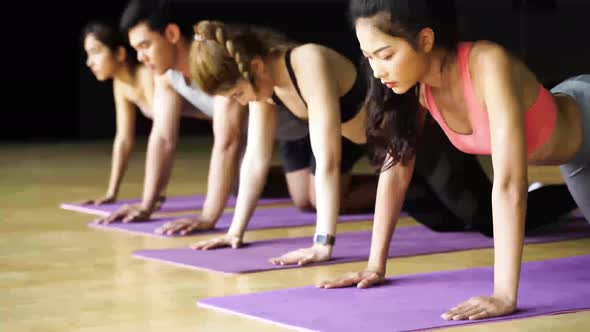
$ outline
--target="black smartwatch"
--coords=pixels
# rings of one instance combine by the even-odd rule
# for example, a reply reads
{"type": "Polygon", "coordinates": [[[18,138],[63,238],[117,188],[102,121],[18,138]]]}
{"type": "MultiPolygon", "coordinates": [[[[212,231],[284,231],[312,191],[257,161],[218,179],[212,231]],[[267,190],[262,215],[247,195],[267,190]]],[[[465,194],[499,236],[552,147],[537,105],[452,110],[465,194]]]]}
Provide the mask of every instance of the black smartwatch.
{"type": "Polygon", "coordinates": [[[334,245],[335,243],[335,236],[327,234],[322,234],[316,233],[314,236],[313,240],[314,244],[327,245],[334,245]]]}

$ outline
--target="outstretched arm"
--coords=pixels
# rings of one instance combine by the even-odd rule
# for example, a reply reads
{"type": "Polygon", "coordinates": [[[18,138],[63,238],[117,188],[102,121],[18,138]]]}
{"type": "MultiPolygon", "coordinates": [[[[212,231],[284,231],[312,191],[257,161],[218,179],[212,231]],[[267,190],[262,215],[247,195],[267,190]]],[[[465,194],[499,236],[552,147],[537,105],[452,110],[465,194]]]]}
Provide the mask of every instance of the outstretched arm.
{"type": "Polygon", "coordinates": [[[346,287],[356,285],[360,288],[364,288],[383,282],[391,239],[402,209],[406,193],[410,183],[414,169],[415,157],[404,164],[398,164],[388,169],[380,174],[379,178],[371,243],[370,255],[367,268],[363,271],[354,273],[350,273],[336,280],[321,282],[317,287],[330,288],[346,287]]]}
{"type": "Polygon", "coordinates": [[[166,187],[171,173],[178,136],[179,122],[182,103],[182,99],[178,94],[169,84],[165,76],[161,76],[155,79],[154,106],[154,115],[153,124],[148,143],[146,159],[146,169],[141,207],[126,206],[107,217],[97,221],[101,223],[109,223],[118,220],[128,222],[148,219],[156,206],[158,196],[161,190],[166,187]]]}
{"type": "Polygon", "coordinates": [[[248,128],[248,140],[246,149],[241,168],[239,188],[236,207],[230,228],[225,236],[218,238],[197,243],[192,246],[195,249],[211,249],[226,246],[231,246],[236,248],[241,245],[244,233],[251,216],[255,209],[257,201],[265,185],[267,173],[271,163],[276,125],[276,114],[274,111],[274,106],[266,103],[254,102],[250,104],[250,110],[248,128]]]}
{"type": "Polygon", "coordinates": [[[176,234],[185,235],[190,233],[212,229],[223,212],[232,189],[232,185],[238,168],[240,148],[242,137],[242,125],[246,117],[246,113],[242,106],[234,100],[221,96],[214,96],[213,130],[214,136],[214,142],[212,150],[208,176],[207,195],[201,216],[180,219],[166,224],[155,232],[162,234],[171,235],[176,234]]]}
{"type": "Polygon", "coordinates": [[[446,319],[479,319],[509,314],[516,309],[520,269],[522,256],[527,192],[527,155],[523,105],[518,99],[512,75],[512,68],[509,54],[498,46],[492,45],[482,45],[481,52],[474,68],[483,78],[481,88],[490,123],[492,158],[494,173],[492,200],[494,243],[494,291],[491,297],[482,296],[473,298],[448,311],[442,316],[446,319]]]}
{"type": "Polygon", "coordinates": [[[105,196],[99,199],[89,200],[84,203],[89,204],[100,204],[111,203],[116,201],[120,186],[126,172],[130,156],[133,150],[135,139],[134,141],[136,115],[133,104],[121,93],[116,81],[113,88],[115,104],[116,122],[116,135],[113,144],[110,178],[107,191],[105,196]]]}
{"type": "Polygon", "coordinates": [[[242,125],[246,118],[246,112],[242,106],[234,100],[226,97],[215,96],[215,110],[213,122],[214,140],[208,178],[207,196],[202,214],[203,219],[211,223],[215,223],[223,211],[231,192],[234,176],[237,172],[239,161],[240,146],[242,137],[242,125]]]}
{"type": "MultiPolygon", "coordinates": [[[[292,54],[291,58],[294,70],[298,79],[303,99],[307,101],[311,147],[316,160],[315,189],[317,218],[316,225],[316,234],[335,236],[340,206],[340,173],[341,151],[341,132],[339,94],[339,88],[336,75],[331,68],[328,57],[323,48],[317,45],[309,44],[297,48],[292,54]]],[[[319,243],[310,248],[306,248],[291,252],[279,257],[271,259],[271,263],[280,265],[297,264],[301,265],[309,263],[324,261],[331,258],[333,245],[329,243],[325,244],[319,243]]]]}

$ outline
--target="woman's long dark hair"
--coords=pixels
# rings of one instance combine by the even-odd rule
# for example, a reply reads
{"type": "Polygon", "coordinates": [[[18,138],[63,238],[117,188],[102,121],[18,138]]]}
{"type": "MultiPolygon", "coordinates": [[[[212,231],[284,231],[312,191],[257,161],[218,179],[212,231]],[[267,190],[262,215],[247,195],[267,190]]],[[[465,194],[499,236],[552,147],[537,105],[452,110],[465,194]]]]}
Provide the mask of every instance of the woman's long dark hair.
{"type": "MultiPolygon", "coordinates": [[[[363,63],[368,89],[364,104],[368,113],[367,140],[373,152],[373,163],[385,170],[400,162],[404,163],[413,157],[416,151],[418,132],[419,86],[417,85],[404,94],[398,95],[382,84],[379,79],[375,78],[366,58],[363,63]]],[[[415,48],[417,47],[417,36],[422,29],[429,27],[435,31],[436,47],[455,50],[457,45],[457,22],[453,0],[351,0],[349,8],[350,21],[354,25],[359,18],[375,18],[375,25],[385,33],[404,39],[415,48]]]]}

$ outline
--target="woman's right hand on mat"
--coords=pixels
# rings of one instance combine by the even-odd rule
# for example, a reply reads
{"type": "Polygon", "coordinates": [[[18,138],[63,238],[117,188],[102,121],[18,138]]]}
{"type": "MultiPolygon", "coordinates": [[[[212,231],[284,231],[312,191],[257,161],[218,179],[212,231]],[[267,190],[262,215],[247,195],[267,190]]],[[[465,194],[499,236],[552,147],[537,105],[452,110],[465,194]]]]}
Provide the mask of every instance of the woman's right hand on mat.
{"type": "Polygon", "coordinates": [[[371,286],[383,283],[384,279],[384,275],[383,273],[371,270],[363,270],[365,271],[349,273],[342,277],[334,280],[328,281],[323,281],[318,284],[317,287],[322,288],[337,288],[348,287],[356,285],[358,289],[359,288],[367,288],[371,286]]]}
{"type": "Polygon", "coordinates": [[[155,231],[156,233],[164,235],[186,235],[194,232],[203,231],[209,230],[215,228],[215,223],[202,219],[202,217],[193,217],[191,218],[184,218],[167,223],[162,226],[155,231]]]}
{"type": "Polygon", "coordinates": [[[81,202],[81,204],[88,205],[100,205],[105,204],[112,203],[116,201],[116,197],[113,195],[107,195],[100,198],[92,199],[91,199],[81,202]]]}
{"type": "Polygon", "coordinates": [[[140,221],[148,221],[151,215],[151,211],[144,209],[139,205],[124,205],[116,211],[106,217],[100,218],[95,220],[95,223],[102,224],[109,224],[117,221],[121,221],[125,223],[140,221]]]}
{"type": "Polygon", "coordinates": [[[221,248],[226,247],[230,247],[234,249],[241,247],[242,243],[241,237],[233,235],[226,234],[226,235],[219,237],[207,240],[202,241],[195,243],[190,246],[192,249],[199,250],[205,250],[221,248]]]}

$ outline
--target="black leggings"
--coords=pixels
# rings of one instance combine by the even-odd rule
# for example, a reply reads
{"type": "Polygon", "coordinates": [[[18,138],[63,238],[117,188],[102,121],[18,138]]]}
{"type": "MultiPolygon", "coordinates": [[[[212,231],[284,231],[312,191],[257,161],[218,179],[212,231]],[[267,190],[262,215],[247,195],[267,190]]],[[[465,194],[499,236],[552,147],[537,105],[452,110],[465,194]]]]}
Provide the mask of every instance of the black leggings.
{"type": "MultiPolygon", "coordinates": [[[[492,184],[475,157],[457,150],[448,140],[438,126],[428,126],[429,135],[417,150],[414,176],[407,194],[404,208],[412,217],[432,230],[443,232],[473,230],[478,231],[487,236],[493,236],[492,199],[492,184]]],[[[529,231],[556,221],[558,217],[576,208],[576,204],[570,194],[566,185],[549,185],[528,193],[525,230],[529,231]]]]}

